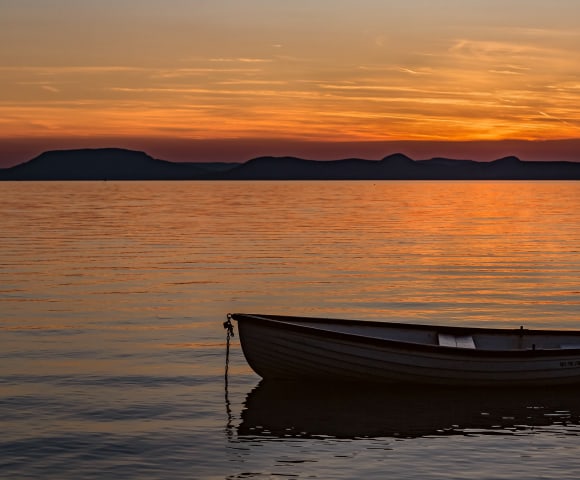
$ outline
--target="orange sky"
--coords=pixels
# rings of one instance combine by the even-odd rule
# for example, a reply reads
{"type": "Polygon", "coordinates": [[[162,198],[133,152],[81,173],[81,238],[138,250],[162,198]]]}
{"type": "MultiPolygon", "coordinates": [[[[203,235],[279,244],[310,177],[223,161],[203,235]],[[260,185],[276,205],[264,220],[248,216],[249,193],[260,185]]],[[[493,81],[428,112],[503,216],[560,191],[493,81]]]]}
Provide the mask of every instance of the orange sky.
{"type": "MultiPolygon", "coordinates": [[[[190,0],[51,0],[1,0],[0,5],[0,164],[14,163],[51,148],[118,146],[142,149],[158,157],[179,160],[244,160],[257,154],[309,153],[320,158],[347,156],[381,157],[391,147],[407,147],[405,153],[425,152],[424,156],[451,154],[489,159],[513,153],[532,158],[547,145],[507,152],[505,143],[465,150],[466,142],[514,139],[538,141],[580,138],[580,2],[573,0],[437,0],[315,0],[190,0]]],[[[558,159],[574,159],[578,143],[548,144],[558,159]]]]}

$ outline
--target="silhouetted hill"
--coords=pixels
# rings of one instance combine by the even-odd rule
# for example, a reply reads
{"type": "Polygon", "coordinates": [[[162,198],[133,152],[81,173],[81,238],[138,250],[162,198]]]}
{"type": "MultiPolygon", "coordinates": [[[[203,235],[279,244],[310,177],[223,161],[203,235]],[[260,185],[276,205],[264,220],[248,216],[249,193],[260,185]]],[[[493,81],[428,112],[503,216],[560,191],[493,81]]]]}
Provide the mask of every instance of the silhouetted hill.
{"type": "Polygon", "coordinates": [[[61,150],[46,152],[31,160],[11,168],[0,170],[0,179],[11,180],[160,180],[196,179],[212,175],[217,171],[223,171],[227,169],[226,164],[209,164],[179,163],[155,159],[143,152],[114,148],[97,149],[61,150]]]}
{"type": "Polygon", "coordinates": [[[398,153],[386,157],[378,161],[358,159],[349,159],[329,161],[318,161],[289,157],[262,157],[251,160],[226,172],[223,178],[234,180],[450,180],[523,179],[580,180],[580,163],[568,162],[524,162],[515,157],[507,157],[491,162],[477,162],[469,160],[456,160],[441,158],[415,161],[402,154],[398,153]]]}
{"type": "Polygon", "coordinates": [[[570,162],[526,162],[512,156],[489,162],[478,162],[470,160],[455,160],[444,158],[434,158],[427,160],[414,160],[400,153],[390,155],[378,161],[354,158],[326,161],[309,160],[293,157],[259,157],[243,163],[180,163],[155,159],[142,152],[113,148],[97,149],[67,150],[46,152],[29,161],[14,167],[0,170],[0,180],[213,180],[487,180],[518,179],[539,180],[580,180],[580,163],[570,162]]]}

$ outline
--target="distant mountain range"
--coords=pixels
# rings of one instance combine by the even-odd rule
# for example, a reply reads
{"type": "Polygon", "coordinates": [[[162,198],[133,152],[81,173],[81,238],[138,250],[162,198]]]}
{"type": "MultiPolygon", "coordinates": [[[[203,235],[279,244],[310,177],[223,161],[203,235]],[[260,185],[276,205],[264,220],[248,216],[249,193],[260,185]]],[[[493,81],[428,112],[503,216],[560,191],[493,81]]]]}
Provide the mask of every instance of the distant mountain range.
{"type": "Polygon", "coordinates": [[[0,169],[0,180],[580,180],[580,163],[573,162],[545,161],[526,162],[512,156],[489,162],[435,158],[427,160],[414,160],[400,153],[390,155],[380,160],[369,160],[354,158],[328,161],[310,160],[292,157],[260,157],[241,163],[183,163],[155,159],[143,152],[114,148],[62,150],[46,152],[31,160],[10,168],[0,169]]]}

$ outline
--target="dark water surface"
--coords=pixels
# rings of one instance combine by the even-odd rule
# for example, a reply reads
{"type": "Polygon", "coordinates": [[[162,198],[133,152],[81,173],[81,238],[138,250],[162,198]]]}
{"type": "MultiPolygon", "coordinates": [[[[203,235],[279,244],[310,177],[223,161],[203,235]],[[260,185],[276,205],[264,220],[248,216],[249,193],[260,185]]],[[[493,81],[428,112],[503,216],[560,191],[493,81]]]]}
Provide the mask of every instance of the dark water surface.
{"type": "Polygon", "coordinates": [[[186,478],[197,479],[338,478],[577,479],[580,468],[580,389],[498,391],[266,384],[249,370],[234,337],[225,389],[225,313],[239,311],[472,325],[580,328],[580,182],[29,182],[3,182],[0,193],[0,478],[102,479],[107,478],[186,478]]]}

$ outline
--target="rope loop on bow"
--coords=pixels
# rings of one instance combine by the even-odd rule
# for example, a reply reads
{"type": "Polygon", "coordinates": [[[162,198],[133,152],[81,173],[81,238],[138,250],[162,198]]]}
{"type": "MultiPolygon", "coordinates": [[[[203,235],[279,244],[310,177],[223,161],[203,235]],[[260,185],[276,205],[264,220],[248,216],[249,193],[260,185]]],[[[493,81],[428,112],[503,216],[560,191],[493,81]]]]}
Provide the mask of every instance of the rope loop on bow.
{"type": "Polygon", "coordinates": [[[233,325],[231,321],[232,317],[231,314],[227,314],[227,319],[223,324],[224,329],[226,329],[227,333],[227,338],[234,337],[234,329],[233,325]]]}

